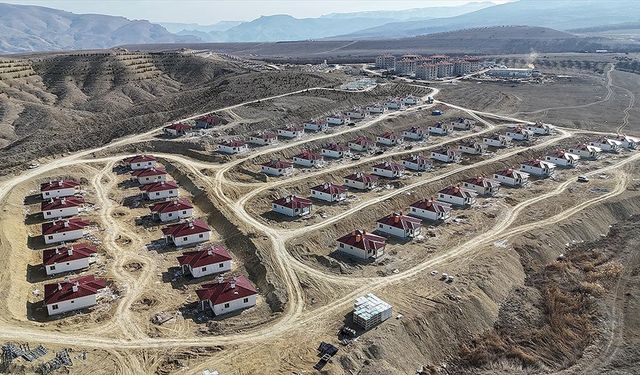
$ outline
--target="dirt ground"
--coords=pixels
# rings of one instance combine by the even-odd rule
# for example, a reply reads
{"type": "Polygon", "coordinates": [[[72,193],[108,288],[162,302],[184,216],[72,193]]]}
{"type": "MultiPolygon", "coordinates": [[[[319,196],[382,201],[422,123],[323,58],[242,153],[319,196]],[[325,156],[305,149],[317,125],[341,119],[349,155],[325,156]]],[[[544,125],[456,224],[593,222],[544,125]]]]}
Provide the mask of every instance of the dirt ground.
{"type": "Polygon", "coordinates": [[[572,78],[560,78],[539,88],[460,81],[433,91],[437,99],[463,108],[444,107],[445,116],[433,118],[428,107],[348,127],[236,156],[226,158],[212,152],[215,139],[302,120],[412,89],[426,96],[430,89],[405,85],[380,87],[380,92],[350,93],[337,92],[307,93],[242,105],[224,111],[230,122],[209,135],[172,140],[148,134],[101,148],[61,157],[32,170],[0,180],[1,213],[0,252],[7,260],[0,265],[0,336],[5,341],[46,345],[50,354],[30,364],[19,358],[10,365],[9,372],[30,373],[64,347],[71,347],[74,364],[63,370],[71,374],[196,374],[208,369],[226,374],[287,373],[353,374],[458,373],[600,373],[627,374],[636,371],[637,305],[634,289],[638,280],[634,237],[640,213],[640,152],[628,151],[581,163],[575,169],[559,169],[553,178],[535,179],[523,189],[502,188],[494,197],[482,197],[470,208],[453,210],[451,219],[442,224],[424,223],[421,237],[407,242],[389,239],[385,256],[370,264],[357,262],[335,253],[335,238],[360,227],[371,231],[377,219],[462,180],[495,171],[595,137],[592,131],[617,130],[598,125],[601,105],[621,119],[615,121],[622,130],[634,130],[633,78],[612,70],[609,79],[583,69],[572,78]],[[258,288],[257,306],[229,316],[211,317],[196,311],[195,288],[212,277],[197,281],[179,276],[176,257],[185,250],[163,245],[160,225],[149,219],[148,205],[137,198],[139,190],[119,166],[122,157],[137,152],[154,153],[180,187],[180,194],[195,204],[195,216],[204,218],[213,230],[212,242],[228,247],[234,262],[232,274],[245,274],[258,288]],[[37,278],[40,259],[38,201],[33,196],[39,183],[55,177],[73,177],[81,181],[89,209],[81,215],[95,223],[89,238],[98,245],[99,259],[87,272],[107,278],[116,298],[93,309],[50,320],[35,309],[45,278],[37,278]],[[309,188],[326,181],[341,182],[344,175],[359,170],[369,170],[374,162],[388,160],[486,134],[501,133],[513,119],[532,120],[555,114],[564,120],[550,123],[568,126],[535,141],[470,157],[455,165],[436,164],[435,170],[383,183],[383,187],[367,193],[349,192],[348,202],[334,206],[315,203],[312,216],[286,222],[267,214],[270,200],[287,193],[309,195],[309,188]],[[259,178],[255,165],[275,157],[288,158],[302,149],[330,142],[345,142],[357,135],[374,136],[388,130],[400,131],[413,125],[427,126],[436,120],[447,121],[458,116],[478,118],[478,128],[406,146],[388,148],[383,155],[368,156],[279,179],[259,178]],[[366,332],[353,325],[351,313],[354,299],[371,291],[393,306],[392,318],[366,332]],[[340,350],[320,372],[312,369],[319,359],[316,349],[321,340],[336,345],[340,350]],[[337,333],[343,325],[357,329],[356,337],[341,343],[337,333]],[[158,313],[173,317],[161,326],[150,321],[158,313]],[[441,280],[442,272],[455,277],[451,283],[441,280]],[[588,175],[589,183],[577,182],[578,175],[588,175]],[[575,116],[590,117],[590,122],[578,123],[575,116]]]}

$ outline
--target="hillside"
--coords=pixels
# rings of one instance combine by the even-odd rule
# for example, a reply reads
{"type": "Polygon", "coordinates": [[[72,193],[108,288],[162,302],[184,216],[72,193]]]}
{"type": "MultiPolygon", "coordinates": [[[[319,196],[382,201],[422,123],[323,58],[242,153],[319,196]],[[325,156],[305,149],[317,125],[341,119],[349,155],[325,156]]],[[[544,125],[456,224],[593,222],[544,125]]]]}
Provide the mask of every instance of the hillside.
{"type": "Polygon", "coordinates": [[[199,41],[194,36],[180,36],[170,33],[163,27],[144,20],[130,20],[126,18],[93,14],[77,14],[44,7],[6,4],[0,3],[0,53],[12,53],[38,51],[48,51],[109,48],[120,44],[135,43],[170,43],[199,41]]]}
{"type": "MultiPolygon", "coordinates": [[[[640,51],[640,43],[622,41],[599,37],[585,37],[543,27],[515,26],[505,26],[503,27],[487,27],[468,29],[409,38],[380,40],[338,41],[329,40],[268,43],[230,43],[180,44],[172,46],[170,48],[205,48],[231,54],[259,57],[277,61],[289,61],[320,62],[325,59],[335,62],[356,62],[371,61],[375,55],[385,52],[397,54],[410,53],[489,54],[543,52],[573,52],[594,51],[598,49],[608,49],[614,51],[640,51]]],[[[126,46],[126,47],[147,50],[167,50],[167,45],[126,46]]]]}
{"type": "Polygon", "coordinates": [[[569,0],[549,1],[522,0],[514,2],[498,5],[458,16],[431,20],[402,22],[397,22],[371,28],[354,33],[337,36],[335,39],[367,39],[408,37],[467,28],[502,25],[532,25],[563,30],[606,24],[614,24],[624,22],[636,21],[640,12],[640,2],[633,0],[622,0],[614,2],[589,0],[569,0]]]}
{"type": "Polygon", "coordinates": [[[216,61],[175,53],[149,53],[105,52],[100,53],[62,54],[31,59],[0,59],[0,170],[7,174],[10,169],[41,157],[52,156],[106,143],[113,139],[155,128],[168,121],[248,100],[309,87],[334,84],[332,80],[322,75],[290,72],[253,72],[233,62],[216,61]]]}

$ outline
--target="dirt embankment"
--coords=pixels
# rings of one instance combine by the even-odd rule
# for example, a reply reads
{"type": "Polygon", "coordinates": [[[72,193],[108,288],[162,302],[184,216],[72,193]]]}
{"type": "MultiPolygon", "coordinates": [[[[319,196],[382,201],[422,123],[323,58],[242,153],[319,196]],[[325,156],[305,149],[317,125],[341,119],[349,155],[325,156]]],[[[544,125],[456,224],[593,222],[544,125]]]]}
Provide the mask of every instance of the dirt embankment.
{"type": "Polygon", "coordinates": [[[240,258],[248,275],[263,295],[273,312],[279,312],[283,310],[288,298],[281,280],[271,270],[267,252],[271,242],[253,233],[248,233],[243,231],[238,223],[234,221],[232,213],[221,210],[215,202],[215,199],[194,183],[194,177],[188,172],[166,160],[162,160],[163,165],[179,184],[193,196],[193,202],[200,210],[208,215],[207,221],[220,236],[225,246],[236,256],[240,258]]]}
{"type": "Polygon", "coordinates": [[[513,373],[550,372],[567,369],[569,373],[599,373],[598,367],[611,360],[608,348],[612,345],[627,350],[634,344],[615,334],[618,329],[638,333],[638,325],[630,327],[614,327],[625,324],[616,310],[625,301],[619,284],[637,271],[640,261],[636,255],[640,205],[637,192],[622,199],[593,207],[551,230],[539,230],[528,234],[513,244],[528,275],[524,285],[514,288],[501,306],[498,318],[493,328],[462,346],[459,360],[453,363],[456,373],[476,374],[480,373],[493,374],[499,369],[513,373]]]}

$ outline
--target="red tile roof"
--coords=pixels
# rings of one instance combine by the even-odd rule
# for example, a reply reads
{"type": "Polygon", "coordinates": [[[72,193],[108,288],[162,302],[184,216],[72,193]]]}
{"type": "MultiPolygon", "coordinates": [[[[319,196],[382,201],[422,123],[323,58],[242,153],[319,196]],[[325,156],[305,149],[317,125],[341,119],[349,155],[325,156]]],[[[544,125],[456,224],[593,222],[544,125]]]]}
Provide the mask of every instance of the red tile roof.
{"type": "Polygon", "coordinates": [[[229,278],[217,283],[203,284],[201,289],[196,290],[197,295],[201,301],[209,300],[214,305],[225,303],[242,298],[252,296],[257,294],[257,290],[249,280],[244,276],[239,276],[234,278],[229,278]]]}
{"type": "Polygon", "coordinates": [[[277,169],[281,169],[288,168],[292,167],[292,164],[288,162],[279,160],[272,160],[270,161],[261,165],[263,166],[277,169]]]}
{"type": "Polygon", "coordinates": [[[374,142],[366,137],[362,136],[359,136],[354,140],[349,143],[351,143],[363,146],[371,145],[375,143],[374,142]]]}
{"type": "Polygon", "coordinates": [[[278,129],[282,131],[299,132],[303,132],[304,130],[303,126],[291,125],[290,126],[286,126],[282,128],[278,129]]]}
{"type": "Polygon", "coordinates": [[[80,183],[74,180],[68,179],[63,180],[58,180],[50,181],[46,183],[42,183],[40,186],[40,192],[62,189],[74,188],[80,186],[80,183]]]}
{"type": "Polygon", "coordinates": [[[124,162],[130,164],[144,162],[152,161],[156,161],[157,160],[154,156],[141,154],[142,155],[138,155],[131,157],[123,159],[124,162]]]}
{"type": "Polygon", "coordinates": [[[386,241],[384,237],[365,232],[364,230],[356,230],[338,239],[337,238],[337,242],[341,243],[361,249],[367,251],[371,249],[377,250],[385,247],[386,241]]]}
{"type": "Polygon", "coordinates": [[[419,127],[415,127],[415,126],[405,130],[403,131],[405,132],[419,134],[423,134],[425,130],[419,127]]]}
{"type": "Polygon", "coordinates": [[[211,231],[208,225],[203,219],[196,219],[192,220],[186,221],[168,226],[162,229],[163,234],[166,236],[170,236],[174,238],[207,232],[211,231]]]}
{"type": "Polygon", "coordinates": [[[431,199],[423,199],[416,202],[410,206],[415,208],[424,210],[438,213],[443,212],[451,211],[451,205],[444,203],[431,199]]]}
{"type": "Polygon", "coordinates": [[[322,146],[322,149],[334,151],[346,151],[349,149],[348,146],[339,144],[337,143],[330,143],[322,146]]]}
{"type": "Polygon", "coordinates": [[[223,146],[232,147],[240,147],[245,145],[246,143],[245,141],[241,140],[225,140],[219,143],[219,144],[223,146]]]}
{"type": "Polygon", "coordinates": [[[168,173],[162,168],[147,168],[149,169],[144,169],[132,171],[131,174],[136,177],[156,176],[161,175],[165,175],[168,173]]]}
{"type": "Polygon", "coordinates": [[[439,191],[439,193],[445,194],[453,196],[463,197],[471,197],[475,195],[474,193],[469,190],[462,188],[458,186],[449,186],[439,191]]]}
{"type": "Polygon", "coordinates": [[[177,189],[178,187],[177,183],[174,181],[164,181],[162,182],[158,182],[141,186],[140,189],[146,192],[156,192],[177,189]]]}
{"type": "Polygon", "coordinates": [[[398,137],[395,133],[391,132],[385,132],[385,133],[379,136],[379,137],[387,139],[397,139],[398,137]]]}
{"type": "Polygon", "coordinates": [[[403,160],[411,163],[422,164],[431,164],[431,163],[430,159],[425,157],[422,155],[410,155],[410,156],[403,159],[403,160]]]}
{"type": "Polygon", "coordinates": [[[215,245],[202,250],[187,252],[177,258],[180,265],[188,265],[194,268],[228,261],[232,259],[225,246],[215,245]]]}
{"type": "Polygon", "coordinates": [[[97,294],[99,290],[106,287],[106,281],[101,279],[96,279],[93,275],[90,275],[64,281],[58,283],[48,284],[44,285],[44,303],[47,305],[97,294]],[[77,287],[76,291],[73,290],[75,285],[77,287]]]}
{"type": "Polygon", "coordinates": [[[96,247],[89,244],[83,243],[81,244],[77,244],[70,246],[62,246],[51,249],[47,249],[43,251],[43,263],[45,266],[87,258],[96,253],[96,247]]]}
{"type": "Polygon", "coordinates": [[[273,201],[273,204],[293,209],[296,208],[303,208],[307,207],[312,206],[312,201],[308,199],[299,197],[292,195],[283,197],[273,201]]]}
{"type": "Polygon", "coordinates": [[[60,209],[65,208],[82,206],[85,200],[81,197],[69,196],[71,197],[65,197],[52,199],[47,201],[43,201],[41,204],[41,211],[47,211],[55,209],[60,209]]]}
{"type": "Polygon", "coordinates": [[[155,204],[150,207],[151,212],[160,213],[176,212],[177,211],[192,209],[193,206],[186,197],[181,199],[178,199],[161,202],[155,204]]]}
{"type": "Polygon", "coordinates": [[[420,227],[422,222],[421,220],[410,216],[404,215],[401,213],[393,213],[376,221],[379,223],[402,229],[415,229],[420,227]]]}
{"type": "Polygon", "coordinates": [[[307,160],[321,160],[323,159],[322,155],[316,152],[308,150],[304,150],[299,154],[295,156],[297,158],[307,160]]]}
{"type": "Polygon", "coordinates": [[[190,130],[193,128],[190,125],[181,123],[174,123],[164,128],[166,129],[170,129],[178,131],[185,131],[190,130]]]}
{"type": "Polygon", "coordinates": [[[313,190],[321,192],[328,194],[338,194],[346,192],[346,188],[344,186],[331,183],[324,183],[324,184],[316,186],[311,188],[311,190],[313,190]]]}
{"type": "Polygon", "coordinates": [[[221,118],[218,116],[209,114],[198,118],[194,121],[200,121],[208,123],[210,125],[216,125],[222,122],[222,118],[221,118]]]}
{"type": "Polygon", "coordinates": [[[477,177],[466,179],[465,182],[472,185],[484,187],[492,187],[499,186],[498,182],[483,176],[477,176],[477,177]]]}
{"type": "Polygon", "coordinates": [[[378,176],[367,174],[361,172],[357,172],[357,173],[352,174],[345,177],[346,180],[348,180],[360,182],[373,182],[378,180],[378,176]]]}
{"type": "Polygon", "coordinates": [[[70,218],[72,219],[59,220],[42,224],[42,235],[49,235],[82,229],[91,223],[80,218],[70,218]]]}
{"type": "Polygon", "coordinates": [[[400,171],[405,170],[403,166],[399,164],[391,162],[385,162],[372,166],[375,168],[393,171],[400,171]]]}
{"type": "Polygon", "coordinates": [[[533,160],[529,160],[522,163],[523,165],[527,165],[535,167],[539,167],[541,168],[545,166],[545,164],[551,164],[543,161],[539,159],[535,159],[533,160]]]}

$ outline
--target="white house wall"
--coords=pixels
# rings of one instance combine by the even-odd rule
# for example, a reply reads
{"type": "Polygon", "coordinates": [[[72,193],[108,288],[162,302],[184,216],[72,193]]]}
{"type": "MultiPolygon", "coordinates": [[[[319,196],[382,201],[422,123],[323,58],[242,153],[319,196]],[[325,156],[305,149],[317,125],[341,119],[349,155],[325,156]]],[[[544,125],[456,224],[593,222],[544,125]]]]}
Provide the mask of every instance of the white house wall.
{"type": "Polygon", "coordinates": [[[159,218],[161,222],[165,222],[172,221],[184,218],[188,218],[191,217],[193,213],[193,209],[188,209],[171,212],[161,213],[159,214],[159,218]]]}
{"type": "Polygon", "coordinates": [[[213,311],[216,316],[225,314],[242,309],[248,308],[256,305],[257,301],[257,295],[252,295],[247,297],[241,298],[224,303],[213,305],[213,311]],[[243,302],[246,298],[247,302],[243,302]]]}
{"type": "Polygon", "coordinates": [[[96,305],[96,295],[91,295],[87,296],[81,297],[71,300],[69,300],[47,305],[47,311],[50,316],[60,314],[71,311],[82,309],[96,305]],[[58,307],[55,310],[54,307],[58,307]]]}
{"type": "Polygon", "coordinates": [[[50,265],[45,265],[45,270],[47,275],[52,275],[83,269],[88,268],[90,265],[89,261],[89,257],[80,259],[72,260],[68,262],[57,263],[50,265]]]}
{"type": "Polygon", "coordinates": [[[45,219],[58,218],[74,216],[78,214],[79,212],[79,207],[75,206],[77,207],[68,207],[60,209],[49,210],[43,211],[43,216],[45,219]]]}
{"type": "Polygon", "coordinates": [[[77,230],[69,231],[65,232],[57,233],[49,235],[45,235],[44,239],[46,244],[51,244],[63,242],[67,241],[72,241],[83,237],[83,232],[82,228],[77,230]]]}
{"type": "Polygon", "coordinates": [[[43,191],[41,196],[45,199],[63,197],[72,196],[76,193],[76,189],[74,188],[67,188],[63,189],[59,189],[47,191],[43,191]]]}

